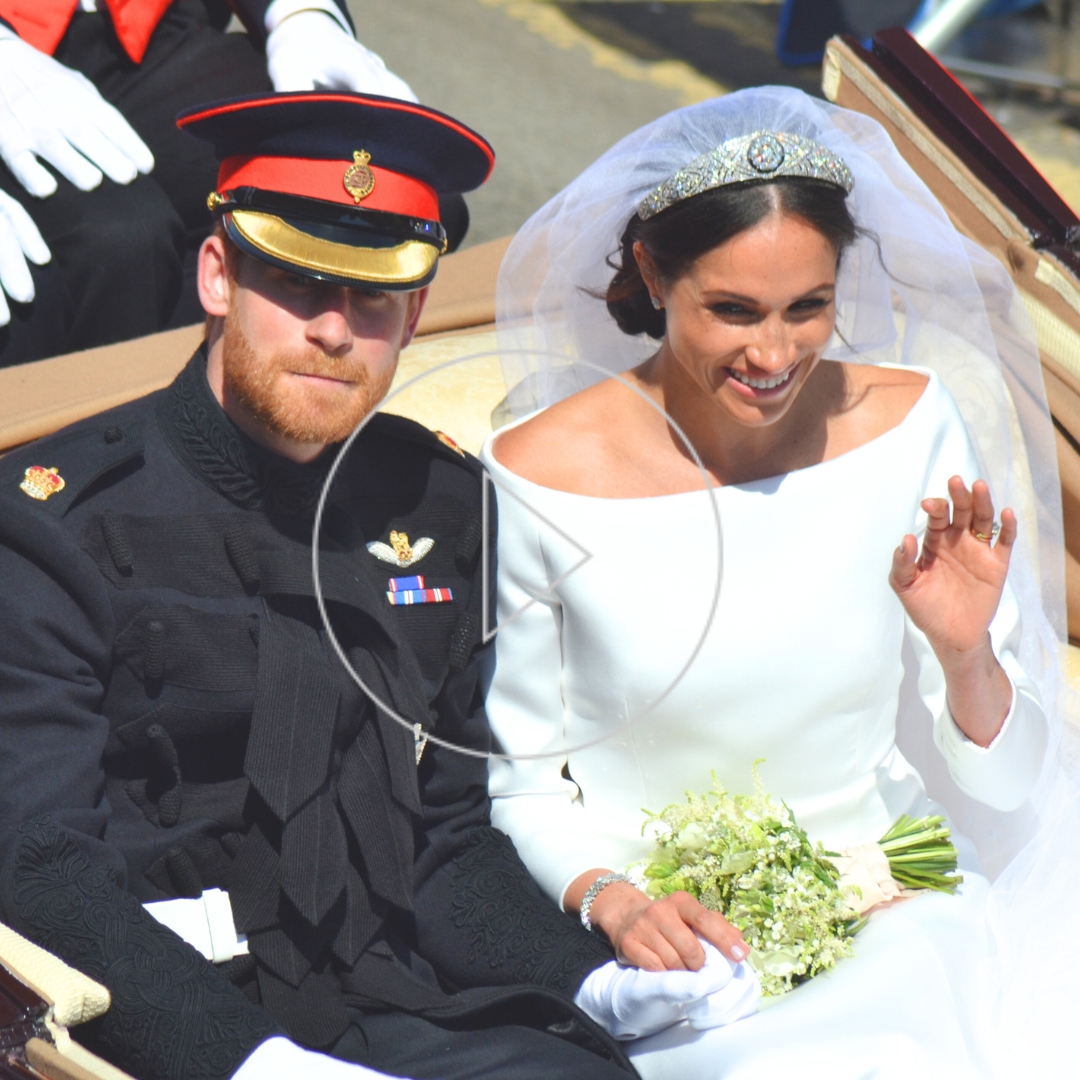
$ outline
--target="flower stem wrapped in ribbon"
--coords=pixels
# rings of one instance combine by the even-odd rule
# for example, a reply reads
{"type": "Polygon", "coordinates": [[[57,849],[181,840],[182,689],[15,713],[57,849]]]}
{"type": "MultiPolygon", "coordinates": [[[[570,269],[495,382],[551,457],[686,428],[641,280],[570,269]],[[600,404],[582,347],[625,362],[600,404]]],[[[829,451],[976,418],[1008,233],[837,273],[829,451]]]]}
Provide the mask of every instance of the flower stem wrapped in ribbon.
{"type": "Polygon", "coordinates": [[[908,889],[928,889],[952,894],[963,880],[962,876],[954,874],[958,863],[958,853],[950,838],[950,831],[941,816],[912,819],[904,814],[877,843],[887,856],[892,875],[898,884],[908,889]]]}
{"type": "Polygon", "coordinates": [[[901,895],[901,887],[953,892],[961,878],[948,876],[956,867],[956,852],[942,818],[899,819],[880,841],[837,855],[810,841],[786,804],[777,805],[765,791],[755,762],[753,795],[731,795],[713,778],[713,790],[701,797],[688,792],[686,804],[672,804],[659,813],[649,812],[644,828],[654,831],[657,846],[648,860],[629,869],[632,877],[654,898],[685,890],[711,910],[718,911],[741,930],[751,948],[749,961],[759,975],[765,995],[780,995],[851,954],[850,940],[866,923],[860,914],[875,904],[901,895]]]}

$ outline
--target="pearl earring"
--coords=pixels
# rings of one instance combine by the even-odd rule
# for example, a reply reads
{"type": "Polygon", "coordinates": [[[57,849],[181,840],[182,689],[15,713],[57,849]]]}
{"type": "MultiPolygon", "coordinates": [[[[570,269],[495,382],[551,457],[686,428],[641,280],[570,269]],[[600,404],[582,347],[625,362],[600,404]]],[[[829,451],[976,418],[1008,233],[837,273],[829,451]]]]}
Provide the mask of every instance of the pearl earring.
{"type": "Polygon", "coordinates": [[[661,301],[659,297],[655,295],[650,295],[651,303],[653,308],[658,311],[661,310],[661,301]]]}

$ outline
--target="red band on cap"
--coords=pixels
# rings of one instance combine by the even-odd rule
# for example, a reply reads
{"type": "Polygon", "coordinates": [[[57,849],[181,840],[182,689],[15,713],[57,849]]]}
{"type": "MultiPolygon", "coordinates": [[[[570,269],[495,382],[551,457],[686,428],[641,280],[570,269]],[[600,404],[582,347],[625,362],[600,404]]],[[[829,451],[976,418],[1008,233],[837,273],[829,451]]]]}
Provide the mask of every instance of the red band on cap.
{"type": "Polygon", "coordinates": [[[276,157],[233,156],[225,159],[220,165],[216,190],[223,192],[245,186],[323,200],[344,205],[405,215],[435,221],[439,220],[438,198],[433,188],[418,179],[372,164],[367,166],[376,180],[372,192],[357,202],[344,185],[345,173],[354,162],[276,157]]]}

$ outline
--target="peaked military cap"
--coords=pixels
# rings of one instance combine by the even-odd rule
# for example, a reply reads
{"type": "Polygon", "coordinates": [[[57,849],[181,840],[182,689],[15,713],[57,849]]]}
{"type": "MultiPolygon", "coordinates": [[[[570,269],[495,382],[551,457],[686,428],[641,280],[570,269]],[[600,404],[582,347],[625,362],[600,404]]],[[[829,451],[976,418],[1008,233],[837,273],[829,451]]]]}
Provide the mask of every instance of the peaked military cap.
{"type": "Polygon", "coordinates": [[[446,250],[446,235],[439,218],[438,195],[470,191],[484,183],[494,166],[494,154],[488,142],[463,124],[435,110],[406,101],[372,95],[319,90],[243,97],[196,106],[178,115],[178,127],[212,144],[220,165],[216,190],[208,196],[208,206],[221,220],[228,236],[240,249],[272,265],[338,284],[394,290],[417,289],[433,280],[439,255],[446,250]]]}

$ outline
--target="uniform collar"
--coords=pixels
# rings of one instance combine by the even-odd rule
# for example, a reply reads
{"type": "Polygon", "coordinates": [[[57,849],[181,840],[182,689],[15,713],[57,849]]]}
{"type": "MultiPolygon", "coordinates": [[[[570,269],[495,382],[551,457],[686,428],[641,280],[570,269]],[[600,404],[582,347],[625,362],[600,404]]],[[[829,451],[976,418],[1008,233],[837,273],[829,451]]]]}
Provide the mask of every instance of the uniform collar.
{"type": "Polygon", "coordinates": [[[159,424],[171,449],[192,474],[240,508],[293,518],[313,516],[324,482],[335,456],[330,447],[313,462],[305,464],[296,463],[263,447],[239,430],[224,412],[208,385],[206,351],[204,342],[168,390],[158,409],[159,424]]]}

